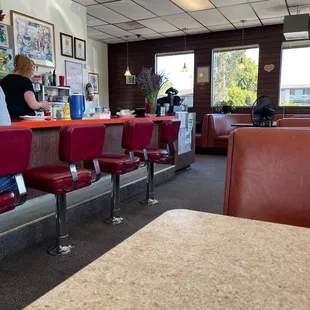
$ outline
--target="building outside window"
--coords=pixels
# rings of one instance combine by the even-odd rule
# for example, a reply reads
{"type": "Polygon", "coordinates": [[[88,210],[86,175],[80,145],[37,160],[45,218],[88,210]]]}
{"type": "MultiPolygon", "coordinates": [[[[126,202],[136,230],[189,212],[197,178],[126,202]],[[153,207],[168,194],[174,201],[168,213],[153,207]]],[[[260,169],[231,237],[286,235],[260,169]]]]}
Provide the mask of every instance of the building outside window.
{"type": "Polygon", "coordinates": [[[164,87],[160,90],[159,97],[166,96],[165,92],[168,88],[173,87],[179,91],[178,96],[182,96],[185,97],[185,102],[189,107],[193,107],[194,87],[194,52],[190,52],[186,53],[162,54],[156,54],[156,71],[159,72],[164,71],[167,75],[168,81],[164,87]],[[185,62],[188,72],[182,72],[183,67],[185,62]]]}
{"type": "Polygon", "coordinates": [[[310,41],[301,41],[297,42],[283,42],[282,51],[281,75],[280,98],[280,106],[310,106],[310,56],[310,41]]]}
{"type": "Polygon", "coordinates": [[[244,47],[225,49],[213,49],[212,66],[212,105],[215,106],[224,101],[231,101],[234,106],[251,106],[257,98],[258,71],[259,55],[259,46],[242,46],[244,47]]]}

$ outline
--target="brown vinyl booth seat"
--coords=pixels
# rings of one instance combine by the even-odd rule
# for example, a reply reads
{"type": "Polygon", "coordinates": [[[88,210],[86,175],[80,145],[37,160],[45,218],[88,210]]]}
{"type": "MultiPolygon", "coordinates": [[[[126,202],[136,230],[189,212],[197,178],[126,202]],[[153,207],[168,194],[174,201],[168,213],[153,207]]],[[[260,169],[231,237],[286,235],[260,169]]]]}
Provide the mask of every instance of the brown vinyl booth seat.
{"type": "Polygon", "coordinates": [[[281,119],[277,121],[277,127],[310,127],[310,115],[309,118],[291,118],[281,119]]]}
{"type": "Polygon", "coordinates": [[[309,206],[310,196],[310,167],[309,163],[310,145],[310,131],[302,128],[239,128],[230,134],[227,162],[226,181],[224,204],[224,215],[232,216],[306,227],[310,227],[310,210],[309,206]]]}
{"type": "Polygon", "coordinates": [[[203,118],[201,129],[201,132],[196,133],[195,138],[195,143],[196,147],[206,148],[209,147],[208,144],[208,136],[209,118],[210,114],[205,114],[203,118]]]}
{"type": "MultiPolygon", "coordinates": [[[[241,123],[247,123],[252,124],[251,115],[250,113],[246,114],[241,114],[234,113],[230,114],[209,114],[208,138],[207,147],[216,148],[228,148],[228,140],[229,134],[237,128],[230,125],[234,124],[241,123]]],[[[275,122],[279,119],[283,118],[283,114],[276,114],[274,120],[275,122]]],[[[293,115],[285,115],[285,117],[290,117],[293,115]]]]}
{"type": "Polygon", "coordinates": [[[30,129],[22,127],[2,126],[0,128],[0,177],[4,177],[10,175],[14,175],[17,186],[17,191],[4,193],[0,194],[0,214],[13,210],[17,206],[23,204],[27,198],[27,194],[22,174],[28,167],[30,158],[32,137],[32,132],[30,129]]]}

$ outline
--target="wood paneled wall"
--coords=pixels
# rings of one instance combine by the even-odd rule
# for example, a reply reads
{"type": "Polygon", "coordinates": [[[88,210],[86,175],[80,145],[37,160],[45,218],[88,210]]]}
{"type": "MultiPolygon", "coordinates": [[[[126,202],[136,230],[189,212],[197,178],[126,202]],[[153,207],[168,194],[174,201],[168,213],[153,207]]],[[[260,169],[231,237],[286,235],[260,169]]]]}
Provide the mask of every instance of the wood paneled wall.
{"type": "MultiPolygon", "coordinates": [[[[281,45],[285,40],[283,36],[283,25],[277,25],[255,28],[246,28],[245,32],[244,45],[248,45],[259,44],[260,49],[258,87],[258,95],[270,95],[277,103],[279,99],[280,72],[281,50],[281,45]],[[275,69],[269,73],[264,70],[264,66],[271,63],[275,65],[275,69]]],[[[109,89],[110,107],[114,113],[120,108],[132,108],[144,106],[144,97],[139,88],[135,85],[126,85],[125,82],[124,72],[126,68],[126,44],[117,44],[113,45],[109,45],[109,89]]],[[[160,53],[164,53],[179,52],[184,50],[184,37],[177,37],[161,39],[133,42],[129,43],[129,63],[131,74],[139,74],[142,67],[150,67],[155,65],[155,54],[160,53]]],[[[211,66],[212,58],[212,48],[241,46],[241,30],[235,31],[229,31],[187,36],[187,49],[195,52],[195,67],[200,66],[211,66]]],[[[211,83],[204,85],[194,85],[194,107],[192,110],[197,113],[197,120],[200,121],[205,113],[211,113],[211,83]]],[[[302,113],[307,111],[307,109],[302,109],[286,108],[286,113],[302,113]]],[[[235,112],[242,113],[249,113],[251,108],[238,108],[235,112]]],[[[279,112],[283,110],[278,108],[279,112]]]]}

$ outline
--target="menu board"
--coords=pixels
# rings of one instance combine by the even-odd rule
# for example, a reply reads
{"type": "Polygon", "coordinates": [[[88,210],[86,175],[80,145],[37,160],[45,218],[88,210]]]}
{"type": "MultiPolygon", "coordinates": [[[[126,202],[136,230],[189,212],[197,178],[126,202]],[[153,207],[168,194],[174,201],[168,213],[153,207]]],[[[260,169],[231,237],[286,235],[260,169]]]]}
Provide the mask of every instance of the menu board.
{"type": "Polygon", "coordinates": [[[83,68],[81,63],[78,63],[69,61],[65,61],[66,82],[66,85],[71,87],[71,94],[76,93],[83,94],[83,68]]]}

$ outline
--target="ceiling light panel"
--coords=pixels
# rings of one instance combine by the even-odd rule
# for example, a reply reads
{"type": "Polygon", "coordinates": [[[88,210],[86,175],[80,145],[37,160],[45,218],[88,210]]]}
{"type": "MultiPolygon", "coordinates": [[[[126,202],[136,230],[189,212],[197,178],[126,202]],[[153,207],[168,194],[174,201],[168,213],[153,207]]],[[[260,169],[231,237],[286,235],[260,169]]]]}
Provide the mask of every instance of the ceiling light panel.
{"type": "Polygon", "coordinates": [[[214,8],[214,7],[210,1],[206,0],[172,0],[172,1],[183,9],[188,12],[192,11],[196,11],[209,9],[214,8]]]}
{"type": "Polygon", "coordinates": [[[93,17],[89,15],[87,15],[87,26],[95,26],[104,25],[108,23],[105,23],[105,22],[93,17]]]}
{"type": "Polygon", "coordinates": [[[138,21],[145,26],[158,32],[164,32],[177,31],[178,29],[161,18],[154,18],[152,19],[138,21]]]}
{"type": "Polygon", "coordinates": [[[232,23],[237,22],[244,19],[249,20],[257,20],[257,17],[249,4],[242,4],[240,5],[225,7],[219,9],[226,18],[232,23]]]}
{"type": "Polygon", "coordinates": [[[129,0],[121,0],[123,1],[114,2],[105,4],[105,6],[125,16],[135,20],[151,18],[156,16],[152,13],[140,6],[129,0]]]}
{"type": "Polygon", "coordinates": [[[116,26],[124,30],[133,30],[138,29],[145,28],[145,26],[135,21],[131,21],[129,22],[121,23],[113,24],[116,26]]]}
{"type": "Polygon", "coordinates": [[[247,3],[247,0],[210,0],[214,6],[219,7],[223,7],[235,5],[247,3]]]}
{"type": "Polygon", "coordinates": [[[186,28],[190,29],[194,28],[198,28],[202,25],[198,22],[188,14],[187,13],[183,13],[183,14],[172,15],[164,17],[162,18],[164,19],[175,26],[180,29],[186,28]]]}
{"type": "Polygon", "coordinates": [[[103,20],[109,23],[117,23],[130,21],[131,20],[117,13],[102,5],[94,5],[92,6],[88,6],[87,9],[87,14],[89,14],[93,16],[103,20]]]}
{"type": "Polygon", "coordinates": [[[227,21],[225,17],[216,9],[212,9],[208,10],[194,12],[191,12],[190,15],[191,15],[201,23],[206,26],[210,26],[223,25],[227,23],[227,21]]]}
{"type": "Polygon", "coordinates": [[[117,27],[113,25],[106,25],[104,26],[99,26],[94,28],[98,30],[99,30],[111,35],[119,37],[124,37],[128,35],[130,35],[130,33],[117,27]]]}
{"type": "Polygon", "coordinates": [[[256,12],[260,19],[264,19],[277,17],[281,17],[289,14],[285,3],[285,0],[268,0],[270,1],[258,2],[252,3],[253,8],[256,12]]]}
{"type": "Polygon", "coordinates": [[[171,15],[175,14],[184,13],[182,12],[184,11],[174,4],[169,0],[132,0],[136,3],[140,5],[149,10],[155,14],[159,16],[171,15]]]}

